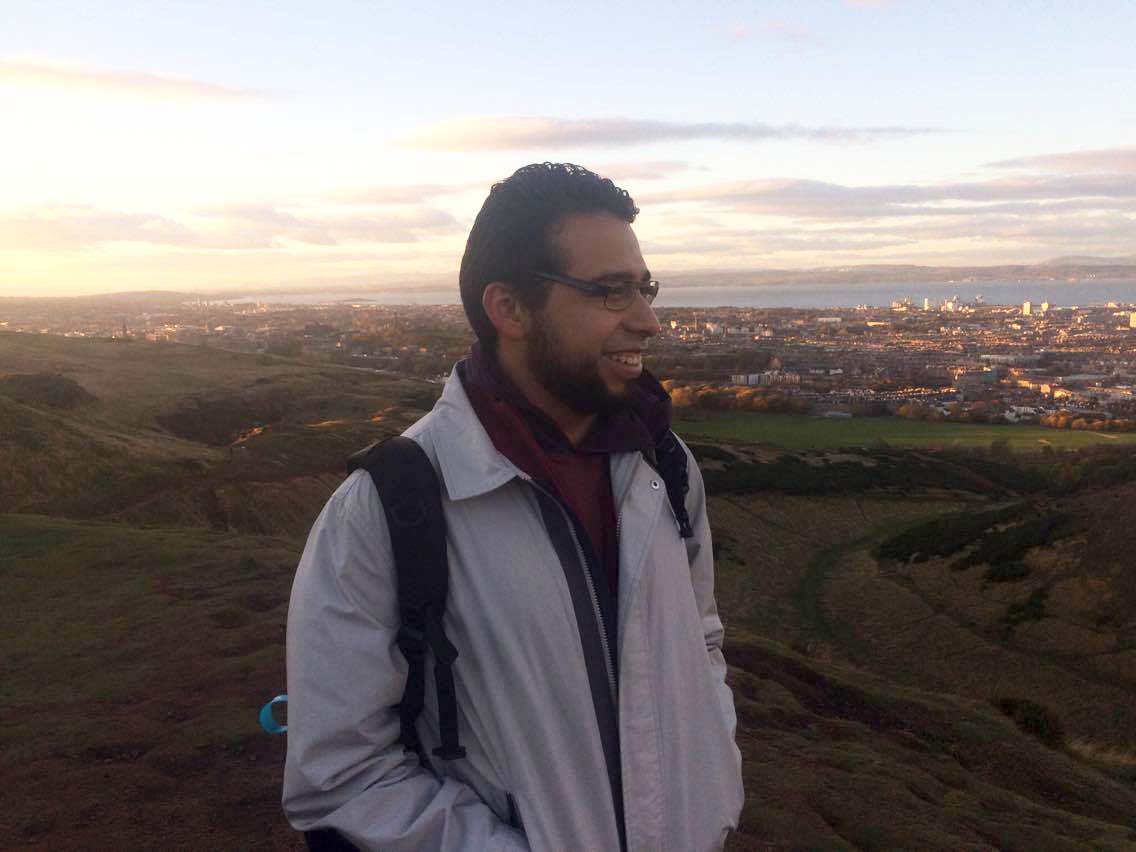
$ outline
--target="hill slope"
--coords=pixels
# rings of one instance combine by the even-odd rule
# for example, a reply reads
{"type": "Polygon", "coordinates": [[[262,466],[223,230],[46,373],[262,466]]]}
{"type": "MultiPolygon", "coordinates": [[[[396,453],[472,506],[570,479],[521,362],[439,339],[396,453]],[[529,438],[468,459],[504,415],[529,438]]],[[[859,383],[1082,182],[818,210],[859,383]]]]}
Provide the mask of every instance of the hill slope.
{"type": "MultiPolygon", "coordinates": [[[[233,481],[275,483],[340,471],[349,453],[408,424],[434,399],[433,386],[348,368],[313,365],[197,347],[0,333],[0,376],[37,380],[36,385],[47,390],[39,396],[9,393],[0,383],[0,460],[8,475],[0,480],[0,511],[43,511],[73,517],[124,517],[134,522],[227,524],[227,501],[240,510],[241,495],[229,496],[233,481]],[[51,403],[52,376],[56,386],[75,386],[87,397],[83,405],[65,410],[51,403]]],[[[266,505],[266,516],[250,529],[276,529],[295,520],[297,511],[285,511],[278,520],[266,505]]],[[[249,512],[234,511],[237,525],[249,512]]]]}
{"type": "MultiPolygon", "coordinates": [[[[282,628],[294,550],[287,541],[194,530],[139,530],[113,525],[9,515],[0,519],[0,608],[18,614],[8,655],[14,666],[0,687],[0,785],[8,791],[0,845],[33,842],[59,848],[130,847],[159,838],[169,849],[207,844],[216,848],[290,848],[297,844],[278,811],[283,741],[257,731],[255,708],[284,686],[282,628]],[[69,779],[62,797],[58,781],[69,779]]],[[[796,655],[785,647],[738,631],[728,647],[741,724],[739,743],[745,756],[748,804],[732,848],[991,848],[1124,849],[1136,840],[1127,822],[1136,809],[1136,790],[1022,734],[988,707],[951,697],[897,688],[881,679],[796,655]]]]}
{"type": "MultiPolygon", "coordinates": [[[[1136,774],[1127,734],[1136,722],[1129,657],[1136,600],[1131,512],[1136,500],[1128,455],[1055,454],[1057,492],[1030,462],[896,450],[786,454],[766,447],[708,445],[698,449],[710,487],[721,608],[738,705],[749,800],[733,848],[1133,848],[1136,774]],[[1002,582],[986,582],[987,563],[951,567],[984,547],[971,541],[957,554],[908,562],[876,558],[879,543],[932,520],[1022,501],[1078,520],[1073,533],[1024,553],[1002,582]],[[990,704],[999,695],[1038,700],[1064,724],[1076,749],[1049,748],[1024,734],[990,704]],[[1045,611],[1006,628],[1001,616],[1049,586],[1045,611]],[[1103,632],[1116,647],[1089,654],[1103,632]]],[[[438,387],[359,371],[202,349],[0,334],[0,375],[0,389],[0,605],[11,626],[0,684],[0,783],[7,792],[0,846],[123,847],[151,844],[237,848],[297,848],[278,810],[283,740],[260,733],[254,718],[258,704],[283,688],[283,628],[291,576],[310,522],[340,477],[348,453],[409,423],[431,404],[438,387]]]]}

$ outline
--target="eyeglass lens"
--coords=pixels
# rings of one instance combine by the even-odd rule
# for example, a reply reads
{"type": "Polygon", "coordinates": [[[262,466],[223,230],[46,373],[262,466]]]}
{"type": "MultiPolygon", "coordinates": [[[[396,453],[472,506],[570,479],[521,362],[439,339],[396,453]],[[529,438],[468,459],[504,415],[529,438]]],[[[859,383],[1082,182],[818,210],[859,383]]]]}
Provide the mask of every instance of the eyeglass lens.
{"type": "Polygon", "coordinates": [[[614,309],[623,309],[630,305],[636,292],[640,293],[648,304],[652,303],[657,293],[658,286],[655,282],[639,284],[627,283],[611,289],[605,296],[605,306],[614,309]]]}

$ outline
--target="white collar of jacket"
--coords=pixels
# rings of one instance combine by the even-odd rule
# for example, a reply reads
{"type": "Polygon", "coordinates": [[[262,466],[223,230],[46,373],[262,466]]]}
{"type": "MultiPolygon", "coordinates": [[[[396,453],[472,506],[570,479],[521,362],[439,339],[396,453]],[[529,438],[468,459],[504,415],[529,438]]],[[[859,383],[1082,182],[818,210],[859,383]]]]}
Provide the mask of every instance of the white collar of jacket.
{"type": "MultiPolygon", "coordinates": [[[[446,435],[445,440],[433,440],[440,475],[450,501],[463,500],[493,491],[514,478],[530,479],[496,448],[477,416],[455,368],[447,380],[441,397],[431,412],[408,429],[405,434],[418,441],[429,425],[435,429],[434,435],[446,435]]],[[[613,453],[611,467],[614,496],[618,507],[640,456],[639,452],[613,453]]]]}
{"type": "Polygon", "coordinates": [[[446,440],[433,440],[440,473],[448,498],[452,501],[463,500],[490,492],[516,477],[526,478],[522,472],[497,450],[477,417],[455,368],[451,373],[444,387],[442,395],[432,411],[406,431],[407,436],[416,439],[426,430],[428,421],[436,430],[435,435],[446,435],[446,440]]]}

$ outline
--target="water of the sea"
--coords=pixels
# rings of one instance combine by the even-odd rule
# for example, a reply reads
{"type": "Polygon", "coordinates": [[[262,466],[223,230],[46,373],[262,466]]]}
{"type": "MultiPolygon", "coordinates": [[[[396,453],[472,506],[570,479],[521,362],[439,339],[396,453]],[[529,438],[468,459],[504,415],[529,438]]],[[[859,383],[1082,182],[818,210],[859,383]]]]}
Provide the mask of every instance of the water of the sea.
{"type": "MultiPolygon", "coordinates": [[[[908,297],[919,308],[926,297],[935,306],[956,295],[964,303],[973,303],[978,295],[988,304],[1014,305],[1030,299],[1037,305],[1046,300],[1054,307],[1102,305],[1113,301],[1121,305],[1136,303],[1136,280],[1128,280],[984,282],[978,283],[940,283],[901,282],[858,285],[834,284],[800,284],[781,286],[666,286],[664,281],[655,305],[665,307],[709,307],[713,306],[826,308],[831,307],[852,307],[862,304],[885,307],[908,297]]],[[[460,304],[456,282],[452,288],[391,290],[361,288],[350,292],[286,293],[252,295],[228,301],[286,304],[317,304],[348,303],[390,305],[399,304],[460,304]]]]}

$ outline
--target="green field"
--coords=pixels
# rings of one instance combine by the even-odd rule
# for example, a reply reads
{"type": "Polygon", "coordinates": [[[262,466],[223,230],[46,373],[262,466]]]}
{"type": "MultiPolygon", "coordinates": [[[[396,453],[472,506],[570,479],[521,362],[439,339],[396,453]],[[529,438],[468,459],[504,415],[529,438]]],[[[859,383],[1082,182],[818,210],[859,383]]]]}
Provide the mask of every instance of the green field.
{"type": "Polygon", "coordinates": [[[986,425],[915,421],[897,417],[853,418],[828,418],[816,416],[731,411],[719,412],[677,413],[675,427],[685,437],[699,436],[716,440],[758,443],[796,450],[848,447],[868,447],[885,442],[892,446],[958,448],[989,447],[994,440],[1005,439],[1012,450],[1021,452],[1038,450],[1047,445],[1057,448],[1074,449],[1099,445],[1136,444],[1136,433],[1102,433],[1051,429],[1037,426],[986,425]]]}

